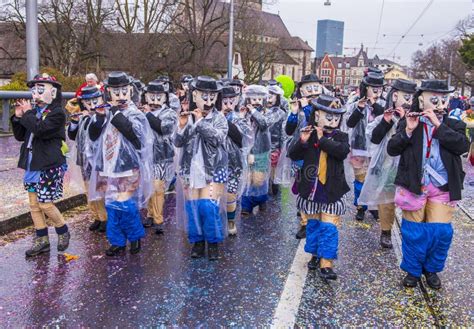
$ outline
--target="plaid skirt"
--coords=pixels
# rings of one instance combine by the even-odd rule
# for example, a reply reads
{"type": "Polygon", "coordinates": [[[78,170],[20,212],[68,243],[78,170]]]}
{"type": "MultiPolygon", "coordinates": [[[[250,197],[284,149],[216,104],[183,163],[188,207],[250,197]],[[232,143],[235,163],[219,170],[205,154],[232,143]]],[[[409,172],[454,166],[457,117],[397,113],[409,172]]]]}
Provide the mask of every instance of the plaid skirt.
{"type": "Polygon", "coordinates": [[[38,202],[46,203],[47,202],[52,202],[59,199],[63,197],[63,181],[65,173],[67,169],[67,165],[65,163],[64,165],[46,170],[41,171],[39,181],[36,183],[24,183],[25,190],[36,193],[37,195],[38,202]]]}

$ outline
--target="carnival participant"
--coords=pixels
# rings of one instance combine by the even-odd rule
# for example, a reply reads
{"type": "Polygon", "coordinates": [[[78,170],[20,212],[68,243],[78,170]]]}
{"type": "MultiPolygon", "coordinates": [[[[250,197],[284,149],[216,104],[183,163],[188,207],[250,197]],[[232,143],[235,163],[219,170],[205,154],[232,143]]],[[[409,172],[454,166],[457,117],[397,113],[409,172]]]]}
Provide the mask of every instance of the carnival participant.
{"type": "Polygon", "coordinates": [[[270,160],[271,169],[269,181],[272,195],[277,195],[279,191],[279,185],[275,183],[275,176],[276,168],[282,152],[282,150],[286,145],[286,140],[285,125],[287,117],[287,114],[282,106],[282,102],[284,91],[276,84],[271,84],[267,87],[268,93],[268,98],[266,106],[267,108],[267,113],[276,112],[276,114],[272,113],[272,116],[279,116],[279,119],[270,127],[271,147],[270,160]]]}
{"type": "Polygon", "coordinates": [[[310,102],[313,107],[308,121],[308,125],[301,130],[299,140],[290,147],[289,152],[290,158],[295,161],[303,161],[301,173],[298,177],[298,189],[297,206],[303,217],[307,218],[305,251],[313,255],[308,264],[309,270],[315,270],[319,268],[321,278],[335,280],[337,276],[333,269],[333,261],[337,258],[338,242],[338,228],[340,224],[340,217],[345,213],[346,207],[343,197],[350,189],[346,182],[343,162],[349,153],[348,135],[339,129],[344,111],[338,98],[327,95],[322,95],[310,102]]]}
{"type": "MultiPolygon", "coordinates": [[[[78,99],[81,112],[71,114],[70,119],[70,123],[68,127],[68,137],[76,142],[76,165],[80,167],[83,181],[85,186],[86,196],[88,195],[89,185],[92,169],[91,161],[92,161],[93,146],[88,134],[89,126],[91,122],[91,117],[95,112],[96,108],[104,104],[103,94],[100,88],[95,86],[83,88],[81,94],[78,99]]],[[[94,221],[89,227],[90,231],[106,232],[107,216],[103,199],[95,200],[88,199],[88,203],[89,209],[94,217],[94,221]]]]}
{"type": "Polygon", "coordinates": [[[270,167],[270,158],[271,144],[270,129],[280,118],[279,113],[275,111],[270,111],[265,107],[267,100],[268,92],[265,87],[258,85],[251,85],[246,87],[244,96],[245,102],[245,107],[250,120],[253,132],[253,145],[248,156],[248,164],[249,168],[242,197],[242,215],[247,216],[251,214],[254,208],[258,206],[260,211],[265,210],[266,201],[268,200],[268,191],[270,167]]]}
{"type": "Polygon", "coordinates": [[[163,84],[165,89],[168,93],[168,95],[170,107],[178,113],[181,111],[181,103],[179,97],[175,94],[175,90],[172,82],[171,82],[169,77],[165,75],[162,75],[157,77],[157,78],[153,81],[158,82],[163,84]]]}
{"type": "Polygon", "coordinates": [[[369,149],[370,162],[367,175],[358,200],[360,205],[365,205],[372,209],[377,208],[380,221],[381,234],[380,239],[380,243],[383,248],[392,248],[391,233],[392,228],[395,218],[395,206],[394,202],[395,190],[394,182],[398,165],[399,157],[392,157],[387,154],[387,144],[389,139],[395,134],[397,125],[404,117],[405,113],[410,107],[412,103],[412,97],[416,90],[416,83],[408,80],[398,79],[392,83],[391,89],[387,95],[387,101],[384,114],[377,117],[367,127],[366,136],[371,142],[369,149]]]}
{"type": "Polygon", "coordinates": [[[67,149],[65,130],[66,117],[62,105],[61,84],[53,77],[45,73],[36,76],[26,84],[31,90],[33,102],[25,100],[19,100],[15,105],[15,114],[10,118],[15,139],[22,142],[18,167],[25,170],[23,181],[25,189],[27,190],[31,214],[35,230],[35,237],[32,247],[26,251],[26,256],[31,257],[50,251],[50,246],[46,216],[50,219],[58,236],[57,251],[64,251],[69,247],[70,233],[62,215],[53,202],[63,197],[63,180],[66,169],[67,171],[66,158],[67,149]]]}
{"type": "Polygon", "coordinates": [[[111,72],[105,82],[110,106],[97,108],[89,127],[89,136],[92,141],[97,141],[97,147],[95,151],[89,191],[89,198],[105,198],[105,204],[108,218],[107,223],[106,234],[111,246],[106,251],[106,255],[111,256],[122,254],[126,247],[127,239],[130,243],[130,254],[137,254],[141,248],[141,239],[145,233],[140,217],[139,209],[146,206],[147,202],[153,191],[152,167],[153,161],[153,137],[151,129],[145,116],[135,105],[132,101],[133,93],[133,79],[123,72],[111,72]]]}
{"type": "Polygon", "coordinates": [[[389,155],[400,157],[395,183],[396,187],[395,204],[402,209],[402,261],[400,266],[407,274],[403,280],[404,287],[415,287],[422,274],[425,278],[427,283],[432,289],[441,289],[441,281],[438,275],[444,268],[453,235],[453,229],[451,223],[457,201],[461,199],[461,190],[463,185],[464,173],[462,168],[461,155],[469,149],[469,143],[465,133],[466,126],[464,122],[447,117],[448,95],[452,91],[444,80],[424,80],[414,95],[414,100],[410,112],[406,114],[406,120],[400,123],[396,133],[389,141],[387,150],[389,155]]]}
{"type": "MultiPolygon", "coordinates": [[[[290,112],[285,125],[285,132],[290,139],[288,143],[288,149],[293,144],[298,141],[300,136],[299,134],[301,129],[306,126],[309,121],[309,116],[312,110],[311,100],[320,96],[323,92],[322,80],[316,74],[310,74],[302,77],[301,81],[296,86],[295,98],[290,101],[290,112]]],[[[302,239],[306,237],[306,231],[307,217],[299,212],[300,220],[300,227],[296,235],[296,239],[302,239]]],[[[292,188],[293,194],[298,190],[296,180],[298,179],[299,171],[302,165],[302,161],[296,161],[292,163],[292,170],[295,177],[295,182],[292,188]]]]}
{"type": "Polygon", "coordinates": [[[237,235],[236,219],[239,215],[236,211],[238,201],[242,193],[242,180],[247,169],[247,158],[252,135],[252,131],[249,119],[246,115],[246,109],[238,109],[239,95],[231,86],[227,86],[222,89],[222,111],[226,118],[229,126],[227,137],[225,143],[225,147],[228,158],[227,209],[228,231],[229,235],[237,235]]]}
{"type": "Polygon", "coordinates": [[[144,227],[149,227],[154,226],[155,234],[163,234],[163,212],[165,200],[165,192],[168,188],[175,175],[174,160],[175,153],[172,139],[172,135],[177,125],[178,117],[176,112],[169,107],[168,93],[162,84],[152,81],[144,88],[144,99],[145,103],[143,106],[144,112],[153,132],[154,139],[153,148],[153,163],[154,193],[148,203],[148,216],[144,222],[144,227]]]}
{"type": "MultiPolygon", "coordinates": [[[[174,134],[174,145],[180,149],[179,170],[178,174],[181,180],[182,190],[177,192],[179,198],[184,199],[185,216],[187,220],[188,239],[192,245],[191,258],[201,258],[205,255],[207,241],[208,260],[217,260],[219,256],[218,249],[218,243],[222,242],[226,234],[225,197],[227,178],[227,156],[224,145],[228,130],[228,124],[226,119],[219,109],[221,105],[221,91],[222,87],[215,79],[205,76],[199,76],[192,81],[191,86],[189,111],[181,112],[178,121],[178,128],[174,134]]],[[[182,209],[184,205],[177,205],[178,210],[182,209]]]]}
{"type": "MultiPolygon", "coordinates": [[[[351,152],[349,159],[354,172],[354,204],[357,210],[356,216],[356,220],[360,221],[364,220],[365,214],[367,207],[358,204],[358,199],[364,183],[368,167],[370,160],[368,152],[368,141],[366,137],[366,133],[367,125],[371,122],[378,116],[384,113],[384,108],[385,104],[380,98],[384,84],[384,79],[383,75],[377,73],[369,72],[362,80],[359,88],[360,92],[360,96],[357,101],[348,104],[347,119],[346,125],[349,129],[349,133],[351,152]]],[[[371,210],[372,215],[377,219],[378,215],[376,210],[371,210]]]]}

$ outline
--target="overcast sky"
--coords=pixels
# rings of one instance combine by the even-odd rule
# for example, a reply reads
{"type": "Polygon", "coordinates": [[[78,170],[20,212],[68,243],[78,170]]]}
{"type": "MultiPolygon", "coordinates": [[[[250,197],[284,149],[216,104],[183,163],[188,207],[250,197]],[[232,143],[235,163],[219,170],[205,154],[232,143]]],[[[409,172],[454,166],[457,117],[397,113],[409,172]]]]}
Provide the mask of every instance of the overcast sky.
{"type": "Polygon", "coordinates": [[[394,49],[397,43],[427,6],[430,0],[331,0],[331,6],[324,6],[325,0],[273,0],[276,4],[264,7],[266,11],[279,13],[292,35],[298,36],[307,41],[315,50],[316,40],[317,19],[333,19],[345,22],[344,33],[344,46],[352,49],[344,49],[344,54],[351,56],[354,52],[354,46],[358,50],[362,42],[368,49],[370,58],[377,54],[382,58],[387,58],[403,64],[410,64],[412,53],[419,49],[424,49],[437,40],[447,37],[452,33],[458,21],[474,13],[473,8],[474,0],[435,0],[396,49],[394,49]],[[384,1],[381,26],[376,47],[381,49],[374,49],[382,6],[384,1]]]}

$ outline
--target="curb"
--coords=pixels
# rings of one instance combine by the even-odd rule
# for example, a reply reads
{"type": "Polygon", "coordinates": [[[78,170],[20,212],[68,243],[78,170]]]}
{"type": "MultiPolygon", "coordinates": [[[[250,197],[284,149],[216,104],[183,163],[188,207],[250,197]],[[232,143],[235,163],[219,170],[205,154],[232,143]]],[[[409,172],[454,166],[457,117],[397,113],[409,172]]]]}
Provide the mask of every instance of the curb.
{"type": "MultiPolygon", "coordinates": [[[[30,212],[26,212],[7,219],[0,222],[0,235],[5,235],[12,232],[32,225],[33,223],[31,217],[30,212]]],[[[66,198],[54,203],[61,212],[86,204],[87,200],[85,194],[81,194],[66,198]]]]}

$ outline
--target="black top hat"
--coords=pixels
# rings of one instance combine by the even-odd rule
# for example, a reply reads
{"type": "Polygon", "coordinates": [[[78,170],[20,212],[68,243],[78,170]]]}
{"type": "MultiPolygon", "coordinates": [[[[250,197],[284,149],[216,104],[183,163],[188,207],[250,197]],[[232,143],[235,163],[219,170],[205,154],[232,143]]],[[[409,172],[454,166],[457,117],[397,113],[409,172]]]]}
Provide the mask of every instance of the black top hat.
{"type": "Polygon", "coordinates": [[[144,92],[147,93],[168,93],[168,92],[163,84],[163,83],[158,82],[155,80],[151,82],[144,88],[144,92]]]}
{"type": "Polygon", "coordinates": [[[229,86],[224,86],[222,90],[222,96],[223,98],[227,98],[239,96],[240,95],[236,92],[235,91],[233,87],[229,86]]]}
{"type": "Polygon", "coordinates": [[[136,88],[141,91],[142,90],[144,89],[145,85],[144,83],[137,79],[133,80],[133,83],[136,88]]]}
{"type": "Polygon", "coordinates": [[[185,83],[191,82],[193,80],[193,76],[188,74],[186,74],[182,76],[180,80],[180,82],[185,83]]]}
{"type": "Polygon", "coordinates": [[[384,76],[381,74],[370,72],[363,78],[362,82],[365,84],[365,85],[375,87],[383,87],[384,85],[384,76]]]}
{"type": "Polygon", "coordinates": [[[417,86],[415,82],[409,80],[403,79],[397,79],[393,82],[392,87],[392,89],[399,90],[410,94],[414,94],[416,92],[416,88],[417,86]]]}
{"type": "Polygon", "coordinates": [[[428,79],[430,80],[423,80],[418,88],[419,91],[428,91],[442,93],[449,93],[453,92],[455,88],[453,87],[449,87],[446,80],[428,79]]]}
{"type": "Polygon", "coordinates": [[[379,68],[373,67],[368,67],[366,71],[363,73],[365,73],[364,75],[365,77],[368,73],[372,73],[383,74],[383,73],[379,68]]]}
{"type": "Polygon", "coordinates": [[[229,83],[230,86],[238,86],[242,87],[243,85],[242,81],[239,79],[233,79],[235,80],[231,80],[229,83]]]}
{"type": "Polygon", "coordinates": [[[104,83],[106,85],[109,87],[120,87],[129,85],[133,83],[133,79],[128,75],[124,72],[119,71],[115,71],[110,73],[104,83]]]}
{"type": "Polygon", "coordinates": [[[163,83],[169,83],[170,81],[169,77],[165,75],[161,75],[159,76],[154,80],[157,80],[163,83]]]}
{"type": "Polygon", "coordinates": [[[87,86],[83,88],[82,87],[81,94],[78,98],[81,99],[89,99],[101,97],[103,94],[101,90],[95,86],[93,86],[91,87],[87,86]]]}
{"type": "Polygon", "coordinates": [[[222,86],[218,81],[211,77],[207,76],[199,76],[193,80],[191,84],[192,88],[197,90],[211,92],[218,92],[222,90],[222,86]]]}
{"type": "Polygon", "coordinates": [[[315,74],[310,74],[303,76],[301,80],[298,84],[298,87],[305,83],[315,82],[322,83],[323,81],[315,74]]]}
{"type": "Polygon", "coordinates": [[[342,105],[339,99],[335,97],[328,95],[322,94],[316,99],[312,99],[311,103],[316,110],[321,110],[328,113],[339,114],[343,114],[347,111],[346,110],[342,105]]]}
{"type": "Polygon", "coordinates": [[[39,83],[47,83],[51,84],[56,87],[61,87],[61,85],[56,79],[54,76],[50,76],[49,74],[45,73],[41,74],[38,74],[31,80],[27,82],[27,85],[30,89],[34,84],[39,83]]]}

